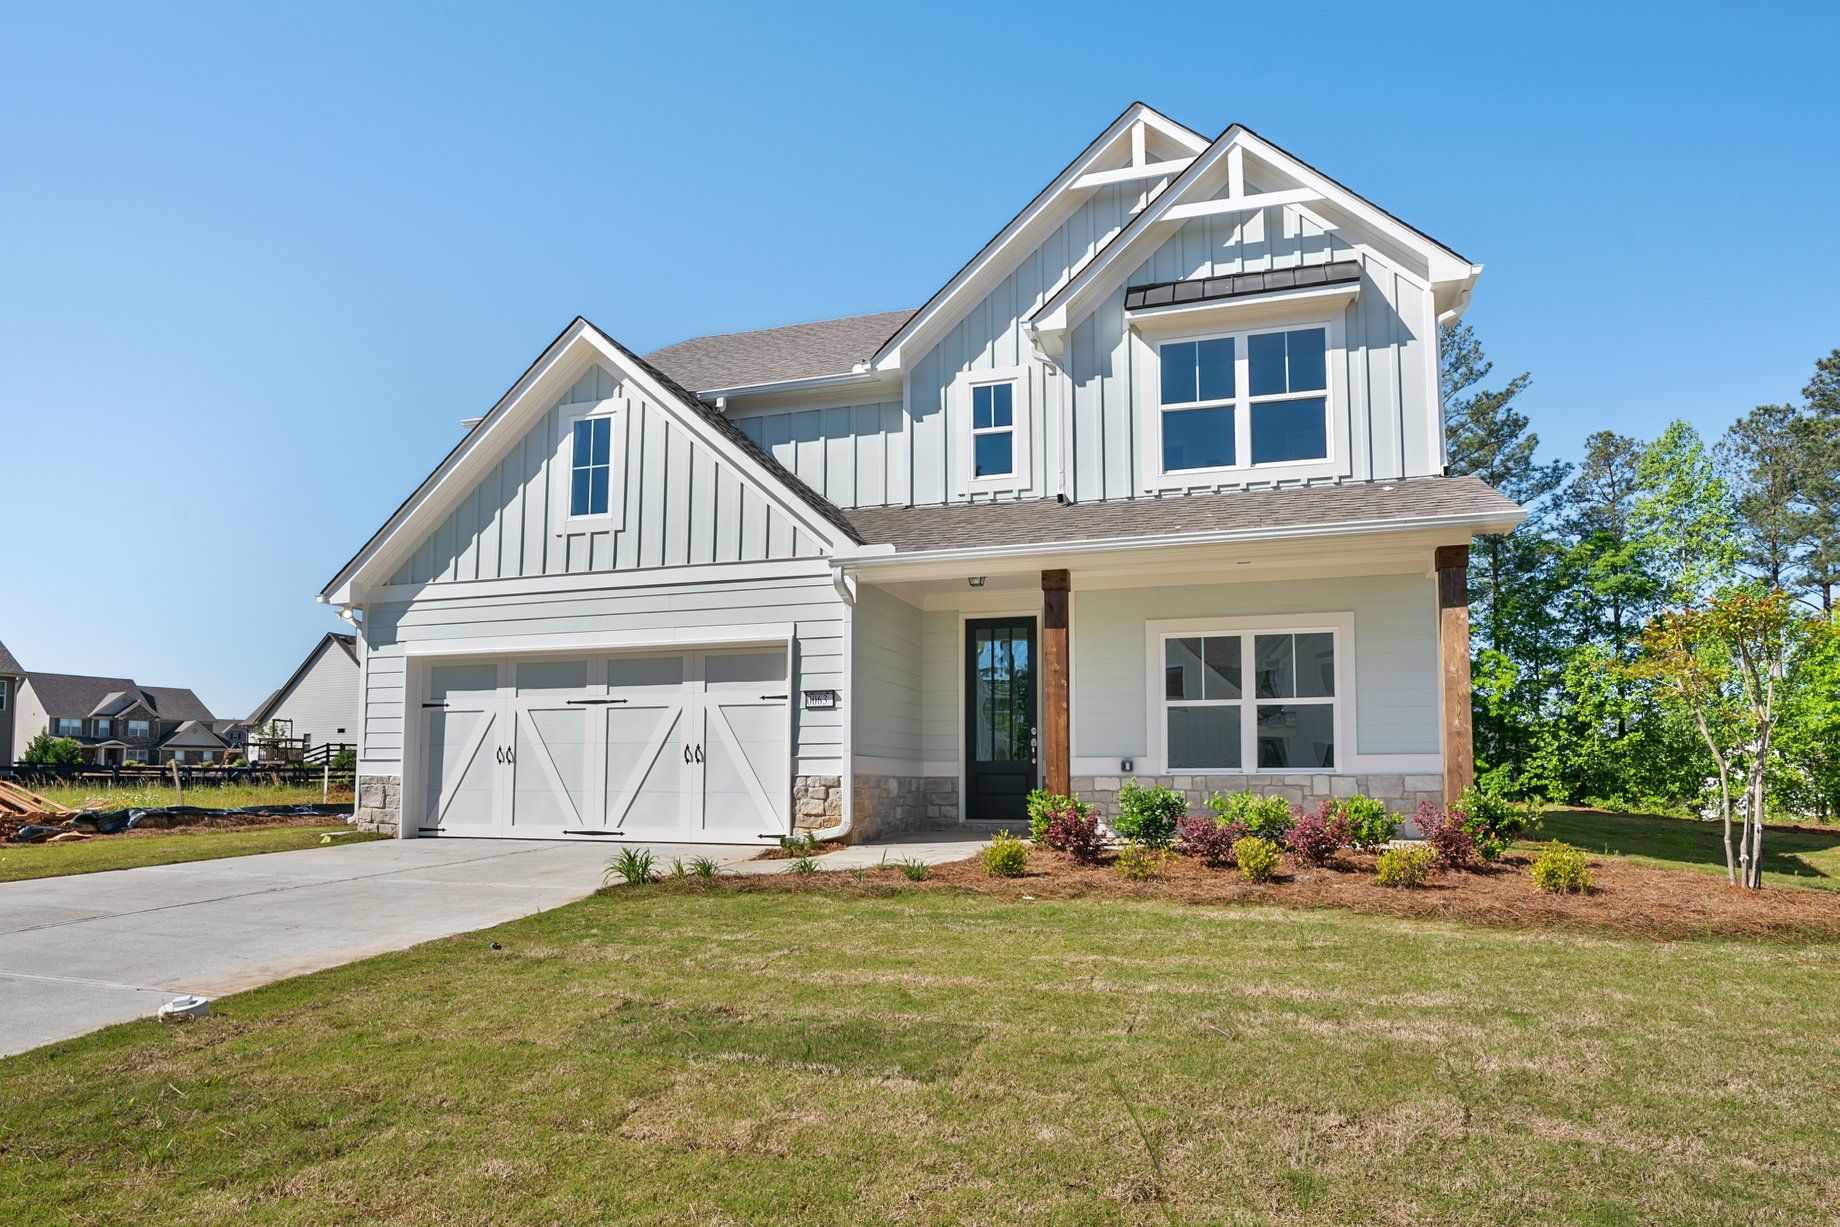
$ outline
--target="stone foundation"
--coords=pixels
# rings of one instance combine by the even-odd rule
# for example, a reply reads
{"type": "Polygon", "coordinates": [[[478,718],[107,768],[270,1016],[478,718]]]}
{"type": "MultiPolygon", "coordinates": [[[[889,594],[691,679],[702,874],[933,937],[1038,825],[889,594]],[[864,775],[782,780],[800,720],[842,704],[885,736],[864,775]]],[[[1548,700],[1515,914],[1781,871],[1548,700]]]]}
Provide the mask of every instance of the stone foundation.
{"type": "Polygon", "coordinates": [[[841,777],[834,775],[797,775],[793,782],[793,830],[798,831],[817,830],[835,826],[843,820],[843,790],[841,777]]]}
{"type": "Polygon", "coordinates": [[[947,821],[956,819],[956,780],[944,777],[858,775],[853,778],[853,825],[850,839],[858,841],[914,831],[936,824],[942,815],[947,821]]]}
{"type": "MultiPolygon", "coordinates": [[[[1391,811],[1410,817],[1421,800],[1442,804],[1443,782],[1441,775],[1395,774],[1262,773],[1226,775],[1179,774],[1135,776],[1141,785],[1168,787],[1183,793],[1192,807],[1201,805],[1213,791],[1227,793],[1245,791],[1281,796],[1304,809],[1313,808],[1326,798],[1362,794],[1383,801],[1391,811]]],[[[1071,782],[1078,799],[1097,806],[1102,819],[1115,814],[1117,793],[1127,776],[1074,776],[1071,782]]]]}
{"type": "Polygon", "coordinates": [[[357,781],[357,803],[354,824],[361,830],[394,835],[399,833],[401,805],[401,780],[397,777],[360,776],[357,781]]]}

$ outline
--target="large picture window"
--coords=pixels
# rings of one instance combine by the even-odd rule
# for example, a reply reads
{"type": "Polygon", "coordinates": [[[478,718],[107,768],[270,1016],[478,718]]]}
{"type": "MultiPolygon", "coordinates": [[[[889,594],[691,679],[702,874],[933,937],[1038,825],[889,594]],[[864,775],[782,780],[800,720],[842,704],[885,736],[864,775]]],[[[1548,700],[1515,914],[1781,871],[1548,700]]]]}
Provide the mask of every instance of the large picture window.
{"type": "Polygon", "coordinates": [[[1166,768],[1170,771],[1296,771],[1337,768],[1337,634],[1330,630],[1286,631],[1162,634],[1162,723],[1166,768]]]}
{"type": "Polygon", "coordinates": [[[1326,460],[1329,455],[1328,406],[1329,335],[1327,326],[1319,326],[1166,342],[1158,346],[1162,472],[1169,473],[1326,460]]]}

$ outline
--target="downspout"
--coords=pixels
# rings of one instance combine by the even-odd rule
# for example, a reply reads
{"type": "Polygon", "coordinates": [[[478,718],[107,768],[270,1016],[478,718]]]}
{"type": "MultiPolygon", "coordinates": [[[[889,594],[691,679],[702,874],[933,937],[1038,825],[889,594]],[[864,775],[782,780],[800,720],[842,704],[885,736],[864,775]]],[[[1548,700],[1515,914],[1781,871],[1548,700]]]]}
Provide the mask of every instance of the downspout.
{"type": "Polygon", "coordinates": [[[843,626],[843,659],[845,663],[845,682],[839,705],[843,715],[841,734],[842,748],[842,768],[839,779],[842,792],[841,821],[831,827],[811,832],[812,837],[820,841],[835,841],[845,839],[853,829],[853,783],[854,769],[853,746],[853,683],[854,679],[853,618],[857,600],[858,586],[856,578],[845,573],[842,565],[834,556],[831,560],[831,582],[844,607],[843,626]]]}

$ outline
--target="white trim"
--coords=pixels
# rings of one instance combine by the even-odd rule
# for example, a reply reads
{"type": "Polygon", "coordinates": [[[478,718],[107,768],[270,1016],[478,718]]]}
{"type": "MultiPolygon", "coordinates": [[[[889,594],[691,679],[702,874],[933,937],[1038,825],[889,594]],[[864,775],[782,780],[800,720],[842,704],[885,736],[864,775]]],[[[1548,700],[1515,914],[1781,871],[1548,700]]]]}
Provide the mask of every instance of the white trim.
{"type": "Polygon", "coordinates": [[[739,581],[770,582],[783,579],[827,577],[831,571],[830,562],[823,558],[797,558],[737,563],[688,564],[680,566],[513,577],[470,581],[430,581],[425,583],[384,586],[367,592],[366,600],[373,603],[424,600],[453,600],[525,595],[739,581]]]}
{"type": "Polygon", "coordinates": [[[402,645],[401,655],[411,659],[448,656],[509,656],[590,651],[619,651],[664,648],[691,650],[703,646],[730,647],[740,645],[790,643],[795,633],[795,624],[765,623],[705,627],[589,632],[544,635],[530,634],[475,638],[417,641],[402,645]]]}
{"type": "Polygon", "coordinates": [[[1023,490],[1031,485],[1031,445],[1030,428],[1032,411],[1031,372],[1026,365],[961,372],[952,382],[950,393],[957,465],[957,493],[962,496],[1023,490]],[[1012,387],[1012,423],[1008,428],[996,427],[981,430],[975,427],[972,410],[974,388],[1006,384],[1012,387]],[[979,433],[1010,433],[1012,446],[1012,469],[1011,473],[982,478],[972,477],[975,461],[975,438],[979,433]]]}
{"type": "Polygon", "coordinates": [[[1076,179],[1070,186],[1073,190],[1090,189],[1108,185],[1177,175],[1192,162],[1193,157],[1155,162],[1147,162],[1110,170],[1089,172],[1076,179]]]}
{"type": "Polygon", "coordinates": [[[1206,200],[1172,205],[1163,215],[1163,220],[1175,222],[1210,216],[1231,215],[1256,211],[1269,207],[1306,203],[1322,199],[1322,194],[1314,189],[1300,188],[1243,195],[1231,195],[1227,198],[1206,200]]]}
{"type": "Polygon", "coordinates": [[[1342,612],[1147,620],[1145,624],[1146,750],[1147,774],[1346,774],[1357,702],[1354,663],[1355,619],[1352,611],[1342,612]],[[1295,703],[1332,706],[1336,765],[1263,768],[1257,765],[1257,707],[1263,702],[1254,694],[1252,636],[1261,633],[1328,633],[1333,636],[1335,695],[1319,699],[1278,699],[1262,701],[1272,704],[1295,703]],[[1174,769],[1167,763],[1164,641],[1174,636],[1242,636],[1242,699],[1230,701],[1241,710],[1241,764],[1238,768],[1209,766],[1174,769]]]}
{"type": "Polygon", "coordinates": [[[578,532],[619,531],[624,527],[625,479],[629,454],[627,429],[629,417],[622,398],[610,398],[600,401],[560,405],[563,426],[559,432],[551,486],[555,496],[552,511],[552,535],[562,537],[578,532]],[[572,504],[573,472],[574,468],[573,441],[575,424],[591,420],[608,420],[609,445],[607,510],[600,513],[574,514],[572,504]]]}

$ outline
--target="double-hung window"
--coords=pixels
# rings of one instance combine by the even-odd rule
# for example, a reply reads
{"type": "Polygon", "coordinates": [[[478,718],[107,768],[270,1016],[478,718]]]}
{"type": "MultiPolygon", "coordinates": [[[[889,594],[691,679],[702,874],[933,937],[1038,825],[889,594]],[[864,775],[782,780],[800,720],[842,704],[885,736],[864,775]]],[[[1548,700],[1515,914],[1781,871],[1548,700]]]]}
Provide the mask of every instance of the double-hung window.
{"type": "Polygon", "coordinates": [[[1160,455],[1163,474],[1328,460],[1329,454],[1328,327],[1320,325],[1284,330],[1270,330],[1165,342],[1157,347],[1160,370],[1160,455]]]}
{"type": "Polygon", "coordinates": [[[81,737],[83,733],[83,721],[79,718],[60,718],[53,718],[53,735],[60,737],[81,737]]]}
{"type": "Polygon", "coordinates": [[[1337,769],[1337,633],[1333,630],[1279,631],[1164,633],[1160,637],[1162,675],[1160,721],[1166,768],[1170,771],[1296,771],[1337,769]]]}
{"type": "Polygon", "coordinates": [[[128,720],[128,736],[137,739],[144,739],[150,736],[150,722],[145,720],[128,720]]]}
{"type": "Polygon", "coordinates": [[[975,384],[971,390],[973,480],[1013,477],[1015,472],[1015,385],[1011,382],[975,384]]]}
{"type": "Polygon", "coordinates": [[[1029,485],[1029,439],[1028,400],[1029,373],[1024,367],[966,372],[956,380],[953,393],[956,403],[960,494],[1021,490],[1029,485]]]}
{"type": "Polygon", "coordinates": [[[614,530],[622,528],[626,458],[622,453],[626,440],[624,405],[618,400],[608,400],[562,407],[580,415],[564,419],[555,464],[559,479],[555,484],[556,532],[561,533],[614,530]]]}

